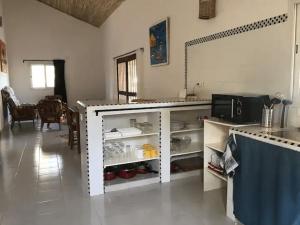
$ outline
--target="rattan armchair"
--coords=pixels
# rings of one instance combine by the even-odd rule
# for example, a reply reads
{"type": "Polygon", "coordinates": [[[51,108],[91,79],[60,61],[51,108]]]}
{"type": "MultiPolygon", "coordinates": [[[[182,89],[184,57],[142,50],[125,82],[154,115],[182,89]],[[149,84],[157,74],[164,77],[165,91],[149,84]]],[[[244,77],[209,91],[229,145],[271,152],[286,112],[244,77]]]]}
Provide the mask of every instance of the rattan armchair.
{"type": "Polygon", "coordinates": [[[49,124],[46,126],[50,127],[48,126],[52,123],[58,123],[59,125],[59,129],[61,129],[61,118],[63,110],[62,103],[61,101],[57,99],[52,100],[42,99],[44,100],[40,100],[37,106],[39,114],[41,121],[41,130],[42,130],[45,123],[49,124]]]}
{"type": "Polygon", "coordinates": [[[18,125],[21,126],[21,121],[27,121],[32,120],[34,125],[34,122],[36,118],[36,105],[32,104],[21,104],[19,100],[17,98],[12,88],[10,87],[6,87],[1,90],[1,93],[4,107],[8,107],[9,111],[11,115],[11,128],[13,128],[16,121],[20,124],[18,125]]]}

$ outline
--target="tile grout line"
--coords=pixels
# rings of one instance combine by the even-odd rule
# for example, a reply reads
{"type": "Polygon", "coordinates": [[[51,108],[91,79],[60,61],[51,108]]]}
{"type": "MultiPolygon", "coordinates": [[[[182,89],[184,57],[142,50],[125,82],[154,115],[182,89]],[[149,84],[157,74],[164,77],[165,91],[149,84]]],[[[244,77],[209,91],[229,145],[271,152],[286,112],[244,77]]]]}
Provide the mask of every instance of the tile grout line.
{"type": "Polygon", "coordinates": [[[22,159],[23,159],[23,156],[27,146],[28,146],[27,141],[22,151],[22,153],[20,159],[18,163],[17,170],[14,176],[16,178],[17,175],[19,171],[22,159]]]}

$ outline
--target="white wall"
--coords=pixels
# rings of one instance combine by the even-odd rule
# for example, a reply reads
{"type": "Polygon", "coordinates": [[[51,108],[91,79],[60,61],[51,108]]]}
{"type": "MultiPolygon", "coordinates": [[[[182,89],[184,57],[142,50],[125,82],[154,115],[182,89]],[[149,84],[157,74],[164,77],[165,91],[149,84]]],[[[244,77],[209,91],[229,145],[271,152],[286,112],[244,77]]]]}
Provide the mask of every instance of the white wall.
{"type": "Polygon", "coordinates": [[[235,27],[288,12],[288,0],[217,0],[217,17],[207,21],[198,19],[198,0],[154,0],[150,1],[146,0],[126,0],[112,15],[104,24],[101,28],[101,41],[102,56],[104,60],[104,72],[107,79],[106,94],[111,97],[116,86],[114,83],[113,57],[141,47],[145,47],[144,58],[144,96],[149,97],[162,97],[177,96],[179,90],[184,88],[184,43],[195,38],[222,31],[235,27]],[[169,15],[171,28],[170,35],[170,65],[161,67],[151,67],[149,61],[148,29],[155,22],[169,15]]]}
{"type": "Polygon", "coordinates": [[[288,22],[286,22],[247,32],[192,46],[188,48],[188,76],[187,78],[188,90],[192,90],[197,83],[203,84],[200,88],[196,88],[197,94],[203,97],[210,98],[211,94],[224,93],[243,93],[268,94],[273,95],[278,92],[282,93],[287,98],[291,98],[291,91],[292,75],[290,70],[291,60],[290,54],[291,50],[290,45],[292,40],[288,38],[289,29],[288,22]]]}
{"type": "MultiPolygon", "coordinates": [[[[4,87],[8,85],[9,85],[9,78],[8,74],[2,73],[0,71],[0,90],[4,87]]],[[[0,97],[0,131],[2,130],[4,125],[3,110],[2,97],[0,97]]],[[[4,1],[0,0],[0,16],[2,16],[2,20],[4,24],[5,22],[5,18],[3,18],[3,2],[4,1]]],[[[5,43],[5,34],[3,26],[1,27],[0,28],[0,39],[4,41],[5,43]]]]}
{"type": "Polygon", "coordinates": [[[105,81],[101,69],[100,44],[99,29],[88,24],[73,18],[47,6],[35,0],[4,0],[4,12],[6,19],[5,25],[8,48],[8,54],[10,75],[10,82],[20,100],[24,102],[36,102],[48,94],[53,94],[52,90],[42,91],[32,90],[28,64],[22,62],[23,59],[66,59],[66,84],[69,102],[73,104],[79,99],[98,99],[103,98],[105,93],[104,86],[105,81]]]}

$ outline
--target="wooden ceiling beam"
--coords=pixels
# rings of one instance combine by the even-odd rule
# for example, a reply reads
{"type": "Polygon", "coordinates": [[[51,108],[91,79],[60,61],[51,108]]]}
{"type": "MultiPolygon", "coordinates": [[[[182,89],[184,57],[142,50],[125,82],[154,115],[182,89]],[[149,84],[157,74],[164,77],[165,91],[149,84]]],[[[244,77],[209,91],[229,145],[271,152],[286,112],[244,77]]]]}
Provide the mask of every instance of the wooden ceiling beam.
{"type": "Polygon", "coordinates": [[[72,16],[78,19],[97,27],[100,27],[104,22],[120,5],[124,0],[36,0],[43,3],[62,12],[72,16]]]}

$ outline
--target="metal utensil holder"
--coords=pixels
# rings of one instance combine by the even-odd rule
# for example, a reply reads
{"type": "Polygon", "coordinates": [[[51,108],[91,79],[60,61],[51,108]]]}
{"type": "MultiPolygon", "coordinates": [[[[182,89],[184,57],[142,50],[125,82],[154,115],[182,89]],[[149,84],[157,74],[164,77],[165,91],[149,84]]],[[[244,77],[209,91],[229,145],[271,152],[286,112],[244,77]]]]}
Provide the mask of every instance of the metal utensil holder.
{"type": "Polygon", "coordinates": [[[263,110],[262,117],[262,121],[261,126],[267,128],[271,128],[273,125],[274,110],[273,109],[269,109],[268,107],[268,109],[264,108],[263,110]]]}

